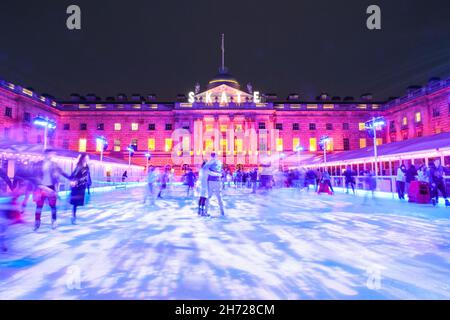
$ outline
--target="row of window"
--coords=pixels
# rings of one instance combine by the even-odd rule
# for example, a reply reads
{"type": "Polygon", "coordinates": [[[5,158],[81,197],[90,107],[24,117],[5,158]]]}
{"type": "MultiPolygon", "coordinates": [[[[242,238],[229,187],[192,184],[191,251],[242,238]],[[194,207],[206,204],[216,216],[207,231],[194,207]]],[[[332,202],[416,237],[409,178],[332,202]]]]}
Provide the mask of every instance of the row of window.
{"type": "MultiPolygon", "coordinates": [[[[122,123],[114,123],[114,131],[122,131],[122,123]]],[[[131,131],[139,131],[139,123],[131,123],[131,131]]],[[[78,130],[85,131],[89,128],[86,123],[81,123],[78,130]]],[[[300,131],[300,123],[294,123],[292,127],[292,131],[300,131]]],[[[261,121],[258,125],[258,129],[262,130],[266,130],[266,123],[261,121]]],[[[317,123],[309,123],[309,130],[313,131],[317,129],[317,123]]],[[[156,131],[156,124],[148,124],[148,131],[156,131]]],[[[97,125],[97,130],[104,131],[105,129],[105,123],[101,123],[97,125]]],[[[171,124],[165,124],[165,131],[173,131],[173,125],[171,124]]],[[[350,126],[349,123],[342,123],[342,130],[350,130],[350,126]]],[[[275,129],[282,131],[284,127],[282,123],[276,123],[275,129]]],[[[332,123],[326,123],[326,130],[334,130],[334,127],[332,123]]],[[[220,130],[224,132],[229,129],[227,125],[221,125],[220,130]]],[[[70,130],[71,128],[70,124],[66,124],[62,125],[64,130],[70,130]]],[[[214,129],[214,125],[206,125],[206,131],[212,130],[214,129]]],[[[365,124],[360,122],[359,127],[360,130],[365,130],[365,124]]],[[[238,131],[242,130],[242,125],[235,125],[235,130],[238,131]]],[[[189,125],[182,128],[188,130],[190,129],[189,125]]]]}
{"type": "MultiPolygon", "coordinates": [[[[309,142],[308,150],[315,153],[318,149],[318,142],[317,138],[310,138],[308,142],[309,142]]],[[[164,152],[171,152],[173,147],[173,140],[167,137],[164,141],[164,152]]],[[[147,141],[147,151],[156,151],[156,142],[155,138],[149,138],[147,141]]],[[[285,147],[283,138],[278,138],[276,141],[276,151],[281,152],[285,151],[285,147]]],[[[122,152],[122,141],[115,138],[113,146],[113,152],[122,152]]],[[[214,139],[205,139],[204,146],[204,150],[214,150],[214,139]]],[[[83,138],[79,140],[79,152],[87,152],[87,139],[83,138]]],[[[235,139],[235,152],[243,152],[243,139],[235,139]]],[[[190,150],[190,138],[184,138],[182,142],[182,150],[190,150]]],[[[296,150],[301,144],[300,138],[292,138],[292,150],[296,150]]],[[[343,138],[343,147],[346,151],[350,150],[350,138],[343,138]]],[[[359,141],[359,148],[367,148],[367,139],[362,137],[359,141]]],[[[220,147],[226,151],[228,147],[228,141],[225,139],[220,139],[220,147]]],[[[260,151],[268,151],[266,141],[261,140],[259,145],[260,151]]],[[[334,151],[334,140],[331,138],[327,144],[327,151],[334,151]]],[[[138,150],[138,139],[132,139],[130,145],[134,150],[138,150]]],[[[99,152],[102,150],[102,143],[97,140],[96,151],[99,152]]],[[[63,143],[63,148],[68,148],[69,141],[65,140],[63,143]]],[[[381,145],[384,139],[380,138],[377,141],[377,145],[381,145]]]]}
{"type": "MultiPolygon", "coordinates": [[[[79,130],[83,131],[87,131],[88,127],[86,123],[81,123],[79,126],[79,130]]],[[[140,127],[138,123],[132,123],[131,126],[131,130],[134,131],[138,131],[140,127]]],[[[115,123],[114,126],[114,131],[121,131],[122,129],[122,124],[120,123],[115,123]]],[[[97,130],[102,131],[106,130],[105,129],[105,125],[104,123],[100,123],[98,124],[97,125],[97,130]]],[[[156,124],[148,124],[148,127],[147,127],[149,131],[155,131],[156,129],[156,124]]],[[[166,124],[165,126],[165,130],[168,131],[172,131],[173,129],[173,125],[171,124],[166,124]]],[[[63,125],[63,130],[71,130],[71,125],[67,123],[63,125]]]]}

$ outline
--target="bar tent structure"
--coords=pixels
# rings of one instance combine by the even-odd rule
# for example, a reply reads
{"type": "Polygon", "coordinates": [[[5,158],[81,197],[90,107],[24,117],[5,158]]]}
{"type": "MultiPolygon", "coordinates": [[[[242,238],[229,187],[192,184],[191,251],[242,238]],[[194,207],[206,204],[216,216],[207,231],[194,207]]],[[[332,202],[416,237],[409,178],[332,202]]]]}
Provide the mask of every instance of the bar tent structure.
{"type": "MultiPolygon", "coordinates": [[[[27,165],[31,162],[37,162],[43,159],[44,146],[37,144],[30,144],[18,143],[7,139],[5,140],[0,140],[0,162],[3,169],[7,172],[8,176],[12,178],[17,167],[23,165],[27,165]]],[[[121,180],[124,171],[128,171],[128,177],[137,180],[141,179],[144,174],[144,167],[136,165],[129,166],[124,160],[111,157],[104,157],[102,162],[99,155],[93,154],[89,154],[90,160],[89,164],[91,172],[91,178],[96,181],[101,182],[110,182],[121,180]]],[[[51,148],[56,152],[55,160],[66,173],[72,172],[80,154],[79,152],[63,149],[51,148]]]]}
{"type": "MultiPolygon", "coordinates": [[[[428,166],[434,159],[440,159],[442,164],[450,169],[450,132],[444,133],[397,142],[384,145],[378,146],[378,162],[379,168],[378,189],[382,191],[392,192],[396,192],[395,183],[395,179],[398,167],[402,164],[408,165],[413,163],[417,168],[423,165],[428,166]]],[[[368,147],[363,149],[344,152],[336,154],[330,155],[326,164],[319,158],[314,158],[309,162],[305,163],[305,166],[312,169],[328,170],[333,178],[335,185],[340,186],[342,183],[342,174],[349,166],[355,172],[357,177],[363,177],[366,170],[374,172],[375,164],[374,152],[373,147],[368,147]]],[[[360,188],[364,188],[362,180],[365,178],[359,178],[360,182],[360,188]]],[[[446,177],[447,183],[450,182],[450,177],[446,177]]]]}

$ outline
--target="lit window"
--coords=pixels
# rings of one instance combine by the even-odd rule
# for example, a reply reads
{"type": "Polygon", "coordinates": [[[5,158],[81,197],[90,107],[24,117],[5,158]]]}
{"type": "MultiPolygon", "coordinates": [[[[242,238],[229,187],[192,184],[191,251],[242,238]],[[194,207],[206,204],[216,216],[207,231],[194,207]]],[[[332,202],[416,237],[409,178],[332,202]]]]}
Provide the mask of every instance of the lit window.
{"type": "Polygon", "coordinates": [[[310,138],[309,141],[309,150],[312,152],[316,152],[317,150],[317,139],[315,138],[310,138]]]}
{"type": "Polygon", "coordinates": [[[406,117],[404,117],[402,121],[402,125],[405,126],[409,125],[408,124],[408,118],[406,117]]]}
{"type": "Polygon", "coordinates": [[[332,138],[330,138],[327,143],[327,151],[333,151],[334,149],[334,143],[332,138]]]}
{"type": "Polygon", "coordinates": [[[121,150],[121,141],[119,140],[114,140],[114,151],[116,152],[120,152],[121,150]]]}
{"type": "Polygon", "coordinates": [[[376,142],[377,140],[377,146],[379,146],[383,144],[383,139],[381,138],[377,138],[376,142]]]}
{"type": "Polygon", "coordinates": [[[139,129],[139,124],[137,123],[132,123],[131,125],[132,131],[138,131],[139,129]]]}
{"type": "Polygon", "coordinates": [[[103,141],[102,141],[99,139],[97,139],[96,142],[96,152],[101,152],[103,148],[103,141]]]}
{"type": "Polygon", "coordinates": [[[227,139],[221,139],[220,141],[220,145],[222,150],[224,149],[226,150],[228,146],[227,141],[227,139]]]}
{"type": "Polygon", "coordinates": [[[155,151],[156,147],[155,146],[155,139],[153,138],[149,138],[148,141],[148,150],[151,151],[155,151]]]}
{"type": "Polygon", "coordinates": [[[237,124],[235,125],[235,129],[237,132],[241,132],[243,129],[243,125],[241,124],[237,124]]]}
{"type": "Polygon", "coordinates": [[[182,142],[182,146],[184,151],[189,151],[190,149],[190,137],[186,136],[184,136],[182,142]]]}
{"type": "Polygon", "coordinates": [[[165,139],[165,152],[170,152],[172,150],[173,144],[173,140],[171,139],[165,139]]]}
{"type": "Polygon", "coordinates": [[[226,125],[221,125],[220,128],[221,133],[222,132],[226,132],[228,128],[228,126],[226,125]]]}
{"type": "Polygon", "coordinates": [[[115,123],[114,126],[114,130],[117,131],[121,131],[121,124],[119,123],[115,123]]]}
{"type": "Polygon", "coordinates": [[[417,112],[415,115],[415,119],[416,123],[420,123],[422,121],[422,117],[420,112],[417,112]]]}
{"type": "Polygon", "coordinates": [[[283,152],[283,139],[281,138],[277,138],[276,141],[276,151],[279,152],[283,152]]]}
{"type": "Polygon", "coordinates": [[[360,142],[359,142],[361,150],[363,148],[365,148],[367,147],[367,142],[365,138],[360,138],[360,142]]]}
{"type": "Polygon", "coordinates": [[[214,148],[214,143],[212,139],[206,139],[205,142],[205,151],[212,151],[214,148]]]}
{"type": "Polygon", "coordinates": [[[205,127],[205,131],[209,132],[207,131],[213,131],[213,125],[211,124],[207,124],[205,127]]]}
{"type": "Polygon", "coordinates": [[[79,152],[86,152],[87,146],[87,139],[80,139],[79,142],[79,152]]]}
{"type": "Polygon", "coordinates": [[[300,145],[300,138],[293,138],[293,146],[292,150],[295,151],[297,151],[297,147],[301,146],[300,145]]]}
{"type": "Polygon", "coordinates": [[[365,123],[359,123],[359,131],[364,131],[366,128],[365,123]]]}
{"type": "Polygon", "coordinates": [[[240,153],[243,152],[243,139],[236,139],[235,142],[235,150],[240,153]]]}

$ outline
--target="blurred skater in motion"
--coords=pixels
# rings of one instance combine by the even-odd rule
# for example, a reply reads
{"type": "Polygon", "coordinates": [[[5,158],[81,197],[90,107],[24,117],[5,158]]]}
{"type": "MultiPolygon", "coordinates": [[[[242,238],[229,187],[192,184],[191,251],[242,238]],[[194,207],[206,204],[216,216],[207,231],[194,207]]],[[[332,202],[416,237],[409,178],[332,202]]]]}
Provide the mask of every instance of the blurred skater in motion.
{"type": "Polygon", "coordinates": [[[189,168],[185,176],[185,179],[187,187],[187,197],[191,196],[190,195],[190,191],[194,192],[195,183],[196,181],[196,177],[192,169],[190,168],[189,168]]]}
{"type": "Polygon", "coordinates": [[[250,177],[252,188],[252,193],[255,194],[256,194],[257,187],[258,175],[258,169],[256,168],[254,168],[250,173],[249,175],[250,177]]]}
{"type": "Polygon", "coordinates": [[[157,183],[159,174],[158,170],[157,170],[152,166],[150,166],[148,171],[147,178],[148,191],[145,193],[144,202],[144,205],[149,197],[150,199],[150,204],[153,205],[155,204],[155,184],[157,183]]]}
{"type": "Polygon", "coordinates": [[[221,184],[222,170],[222,163],[216,158],[216,154],[212,152],[211,156],[211,160],[206,164],[208,171],[208,200],[206,204],[206,213],[208,213],[208,208],[210,203],[210,199],[214,196],[216,197],[219,203],[220,210],[221,216],[225,215],[222,198],[221,191],[222,182],[221,184]]]}
{"type": "Polygon", "coordinates": [[[208,216],[207,212],[206,211],[206,205],[208,194],[208,173],[209,169],[206,165],[206,161],[204,161],[199,171],[199,190],[200,196],[198,206],[198,215],[201,216],[208,216]]]}
{"type": "Polygon", "coordinates": [[[91,176],[90,171],[90,169],[88,172],[88,176],[87,191],[88,195],[92,194],[91,193],[90,188],[91,190],[92,182],[91,176]]]}
{"type": "Polygon", "coordinates": [[[8,176],[5,171],[1,168],[0,169],[0,178],[5,182],[9,189],[10,190],[12,191],[14,188],[13,184],[8,176]]]}
{"type": "Polygon", "coordinates": [[[438,204],[439,200],[439,191],[441,192],[443,199],[444,197],[446,207],[450,207],[450,202],[447,197],[446,184],[445,186],[444,175],[450,174],[449,170],[448,170],[441,165],[441,159],[436,159],[433,164],[430,168],[430,180],[432,188],[432,194],[431,192],[432,199],[432,203],[434,206],[438,204]]]}
{"type": "Polygon", "coordinates": [[[369,170],[367,170],[364,172],[366,188],[367,192],[365,196],[365,201],[370,193],[373,199],[374,197],[375,199],[375,192],[377,187],[377,183],[376,178],[373,172],[369,170]]]}
{"type": "Polygon", "coordinates": [[[343,175],[345,179],[346,194],[349,194],[349,185],[351,186],[353,194],[355,195],[355,174],[349,165],[347,167],[343,175]]]}
{"type": "Polygon", "coordinates": [[[316,185],[317,179],[316,181],[316,176],[315,172],[311,169],[310,169],[306,172],[305,179],[305,187],[306,187],[308,192],[311,185],[315,186],[314,187],[314,190],[316,190],[316,185]]]}
{"type": "Polygon", "coordinates": [[[128,177],[128,175],[127,171],[124,171],[123,175],[122,176],[122,182],[125,182],[128,177]]]}
{"type": "Polygon", "coordinates": [[[88,164],[89,158],[87,154],[82,154],[79,159],[75,168],[70,178],[71,182],[71,189],[70,204],[73,205],[71,222],[74,226],[76,224],[77,216],[77,207],[85,205],[85,199],[86,189],[88,188],[90,177],[90,170],[88,164]]]}
{"type": "Polygon", "coordinates": [[[7,252],[6,239],[6,233],[8,226],[12,224],[20,221],[20,215],[16,206],[14,197],[12,197],[13,184],[3,169],[0,169],[0,177],[6,184],[10,190],[7,195],[0,204],[0,253],[7,252]]]}
{"type": "Polygon", "coordinates": [[[334,194],[334,190],[331,183],[331,177],[328,171],[326,169],[322,174],[322,183],[328,186],[331,192],[334,194]]]}
{"type": "Polygon", "coordinates": [[[158,179],[159,184],[160,186],[160,190],[158,194],[158,199],[162,199],[163,191],[165,191],[167,189],[167,185],[169,181],[170,176],[169,178],[170,167],[168,166],[166,166],[164,170],[160,175],[158,179]]]}
{"type": "Polygon", "coordinates": [[[35,215],[35,225],[34,230],[37,231],[41,225],[41,217],[43,206],[47,200],[51,209],[52,221],[52,228],[55,229],[57,225],[57,209],[56,205],[57,201],[57,195],[60,175],[70,180],[70,177],[62,171],[62,170],[53,160],[55,152],[51,150],[45,150],[44,155],[44,160],[37,163],[34,169],[34,175],[36,179],[36,190],[34,193],[34,200],[37,204],[35,215]]]}
{"type": "Polygon", "coordinates": [[[30,196],[32,195],[35,188],[35,180],[33,176],[33,170],[31,165],[26,167],[19,167],[15,173],[13,181],[14,197],[16,202],[22,196],[24,197],[21,203],[20,208],[20,213],[23,214],[27,206],[30,196]]]}

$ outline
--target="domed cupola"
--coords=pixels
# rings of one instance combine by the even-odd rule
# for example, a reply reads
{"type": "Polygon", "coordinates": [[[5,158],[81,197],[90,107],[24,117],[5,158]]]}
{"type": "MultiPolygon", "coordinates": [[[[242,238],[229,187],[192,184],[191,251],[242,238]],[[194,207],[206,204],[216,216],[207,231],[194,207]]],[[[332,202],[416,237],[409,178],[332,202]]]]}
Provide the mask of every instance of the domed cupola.
{"type": "Polygon", "coordinates": [[[228,72],[228,69],[224,67],[220,69],[218,74],[208,83],[208,90],[215,88],[224,84],[228,86],[232,87],[236,89],[240,89],[240,85],[238,81],[228,72]]]}

